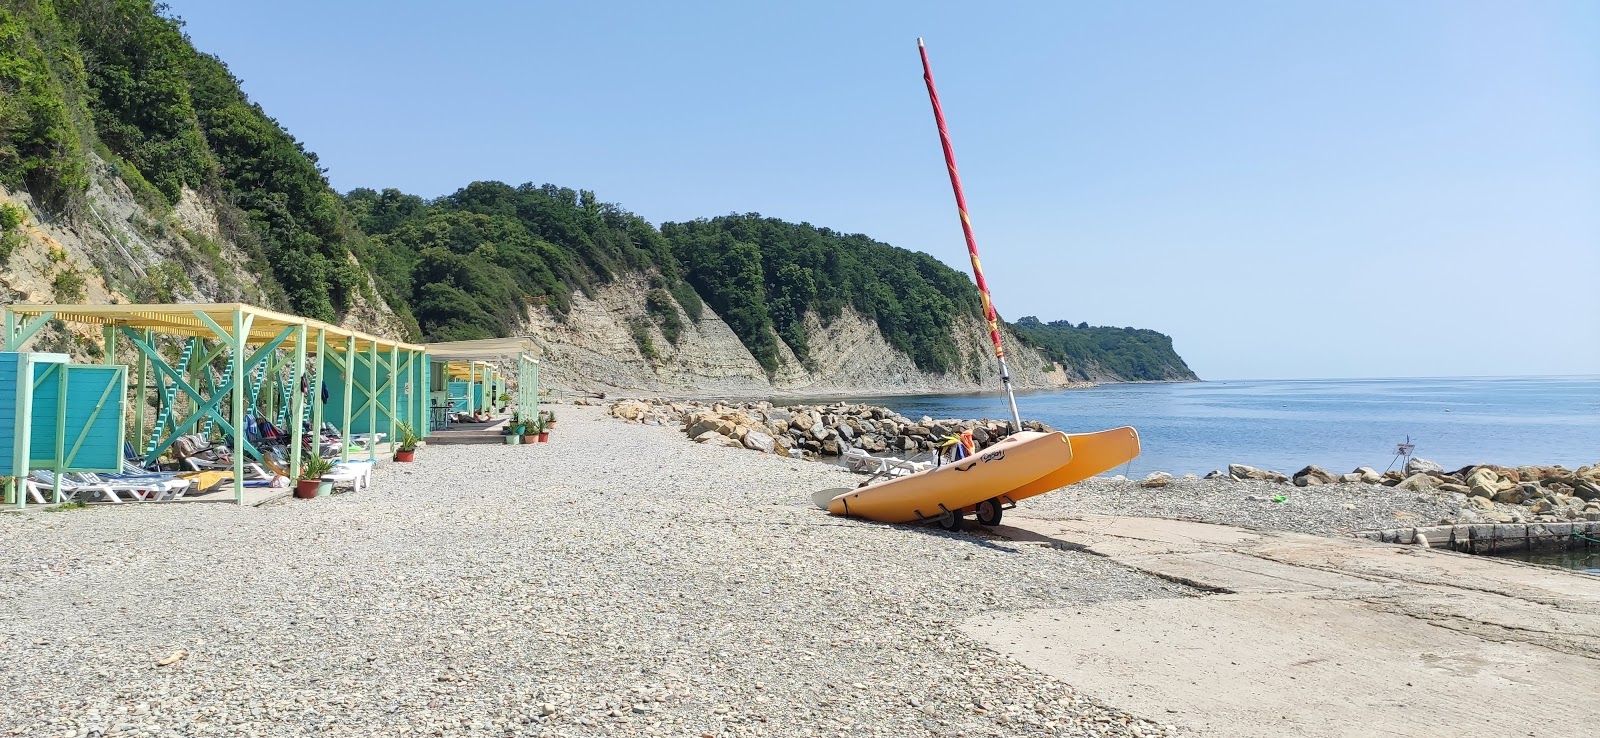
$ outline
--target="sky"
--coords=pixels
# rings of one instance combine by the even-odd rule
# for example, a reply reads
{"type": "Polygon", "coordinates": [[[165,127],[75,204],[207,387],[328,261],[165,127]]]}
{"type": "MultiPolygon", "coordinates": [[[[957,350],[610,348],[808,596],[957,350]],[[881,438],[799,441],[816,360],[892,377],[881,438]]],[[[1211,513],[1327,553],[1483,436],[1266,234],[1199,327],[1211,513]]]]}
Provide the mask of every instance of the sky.
{"type": "Polygon", "coordinates": [[[925,36],[994,302],[1002,315],[1155,329],[1172,336],[1177,350],[1204,379],[1600,374],[1600,2],[1500,0],[1154,2],[578,2],[464,1],[451,6],[407,0],[168,0],[198,47],[225,60],[252,98],[319,157],[336,189],[392,187],[433,198],[479,179],[585,188],[657,224],[747,211],[869,236],[969,268],[915,48],[925,36]]]}

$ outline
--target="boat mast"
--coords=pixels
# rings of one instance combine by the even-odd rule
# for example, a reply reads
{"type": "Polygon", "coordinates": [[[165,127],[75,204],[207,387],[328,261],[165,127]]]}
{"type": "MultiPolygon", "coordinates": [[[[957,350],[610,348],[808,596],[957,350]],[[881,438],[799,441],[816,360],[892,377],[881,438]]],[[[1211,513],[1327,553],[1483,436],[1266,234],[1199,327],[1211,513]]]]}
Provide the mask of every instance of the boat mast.
{"type": "Polygon", "coordinates": [[[1006,392],[1015,430],[1022,431],[1022,425],[1005,359],[998,321],[981,267],[980,261],[949,136],[935,86],[923,40],[919,36],[918,45],[924,72],[924,77],[941,141],[944,156],[959,213],[962,228],[971,261],[973,272],[998,365],[1002,382],[1006,392]]]}

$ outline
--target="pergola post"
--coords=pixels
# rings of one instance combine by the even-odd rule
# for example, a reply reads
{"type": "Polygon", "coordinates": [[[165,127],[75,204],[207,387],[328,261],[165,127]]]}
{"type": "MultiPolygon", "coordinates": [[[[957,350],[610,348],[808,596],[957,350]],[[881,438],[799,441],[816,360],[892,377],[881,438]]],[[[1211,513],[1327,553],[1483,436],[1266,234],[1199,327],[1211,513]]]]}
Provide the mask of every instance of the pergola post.
{"type": "Polygon", "coordinates": [[[400,378],[398,358],[400,353],[397,345],[391,344],[389,362],[389,397],[390,441],[392,449],[397,436],[397,419],[404,417],[400,412],[398,401],[398,393],[400,378]]]}
{"type": "MultiPolygon", "coordinates": [[[[134,393],[135,409],[135,417],[133,438],[142,444],[145,437],[144,432],[144,423],[147,387],[146,358],[142,352],[135,350],[137,365],[136,373],[138,390],[134,393]]],[[[144,338],[147,344],[151,339],[151,333],[147,328],[144,332],[144,338]]]]}
{"type": "MultiPolygon", "coordinates": [[[[378,393],[378,345],[376,341],[372,341],[369,345],[368,355],[369,363],[369,383],[367,388],[368,402],[369,437],[368,447],[369,451],[369,461],[376,462],[377,427],[378,393]]],[[[392,444],[393,435],[391,427],[390,440],[392,444]]]]}
{"type": "Polygon", "coordinates": [[[295,356],[290,375],[290,383],[295,389],[291,403],[292,428],[290,432],[290,447],[289,470],[292,484],[297,481],[301,470],[303,429],[301,420],[306,399],[305,394],[298,391],[306,361],[308,332],[306,326],[302,325],[297,328],[295,356]]]}
{"type": "MultiPolygon", "coordinates": [[[[314,451],[320,458],[322,442],[321,428],[323,421],[323,404],[321,400],[321,390],[327,365],[326,358],[326,329],[319,327],[317,331],[316,362],[306,393],[306,401],[312,402],[310,435],[314,442],[314,451]]],[[[302,409],[294,418],[295,427],[302,427],[304,414],[302,409]]],[[[299,393],[299,386],[295,383],[294,390],[299,393]]]]}
{"type": "Polygon", "coordinates": [[[240,381],[245,372],[245,349],[246,331],[245,316],[243,310],[235,309],[232,314],[231,360],[233,372],[231,414],[233,433],[234,490],[236,503],[242,506],[244,502],[244,455],[245,449],[244,426],[244,382],[240,381]]]}
{"type": "Polygon", "coordinates": [[[343,422],[341,428],[341,461],[347,463],[349,459],[349,441],[351,433],[351,425],[352,397],[354,389],[353,376],[355,368],[356,350],[356,337],[352,334],[347,339],[343,365],[344,373],[343,414],[343,422]]]}

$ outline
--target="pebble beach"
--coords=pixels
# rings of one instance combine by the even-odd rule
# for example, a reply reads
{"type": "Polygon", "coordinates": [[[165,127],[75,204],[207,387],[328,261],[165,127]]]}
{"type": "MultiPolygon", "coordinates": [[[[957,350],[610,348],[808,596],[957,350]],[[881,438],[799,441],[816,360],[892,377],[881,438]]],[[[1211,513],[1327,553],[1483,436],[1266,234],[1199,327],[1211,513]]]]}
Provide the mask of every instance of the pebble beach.
{"type": "Polygon", "coordinates": [[[0,516],[0,545],[10,554],[0,566],[0,736],[87,736],[665,735],[680,736],[809,735],[1164,735],[1178,732],[1159,715],[1131,715],[979,646],[959,633],[958,624],[985,613],[1122,600],[1197,596],[1197,592],[1091,555],[970,532],[952,533],[829,517],[806,501],[812,489],[853,485],[860,478],[832,465],[692,443],[675,428],[624,423],[596,408],[566,407],[550,446],[438,446],[422,448],[415,464],[383,464],[372,489],[311,501],[283,500],[254,509],[209,503],[105,506],[0,516]]]}

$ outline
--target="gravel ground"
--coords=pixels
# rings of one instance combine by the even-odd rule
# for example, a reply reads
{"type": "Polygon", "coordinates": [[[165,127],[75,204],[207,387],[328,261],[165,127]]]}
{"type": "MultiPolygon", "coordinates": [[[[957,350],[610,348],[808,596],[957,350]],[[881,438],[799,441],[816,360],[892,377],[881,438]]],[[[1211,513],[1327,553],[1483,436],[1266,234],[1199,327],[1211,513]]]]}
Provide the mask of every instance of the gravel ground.
{"type": "Polygon", "coordinates": [[[1133,516],[1175,518],[1324,535],[1416,524],[1429,526],[1460,511],[1447,494],[1406,492],[1383,486],[1346,483],[1301,488],[1286,484],[1258,481],[1176,479],[1164,488],[1143,488],[1133,481],[1096,478],[1021,503],[1027,514],[1049,516],[1059,513],[1094,513],[1133,516]],[[1272,502],[1274,496],[1286,496],[1285,502],[1272,502]]]}
{"type": "Polygon", "coordinates": [[[981,612],[1196,594],[1090,555],[988,538],[831,518],[805,502],[811,489],[849,484],[856,478],[834,467],[686,443],[677,429],[633,425],[600,417],[600,409],[567,407],[550,447],[424,447],[413,465],[384,465],[371,492],[243,510],[226,504],[138,505],[0,516],[0,693],[0,736],[711,735],[1162,735],[1172,730],[1094,702],[961,636],[955,625],[981,612]]]}

